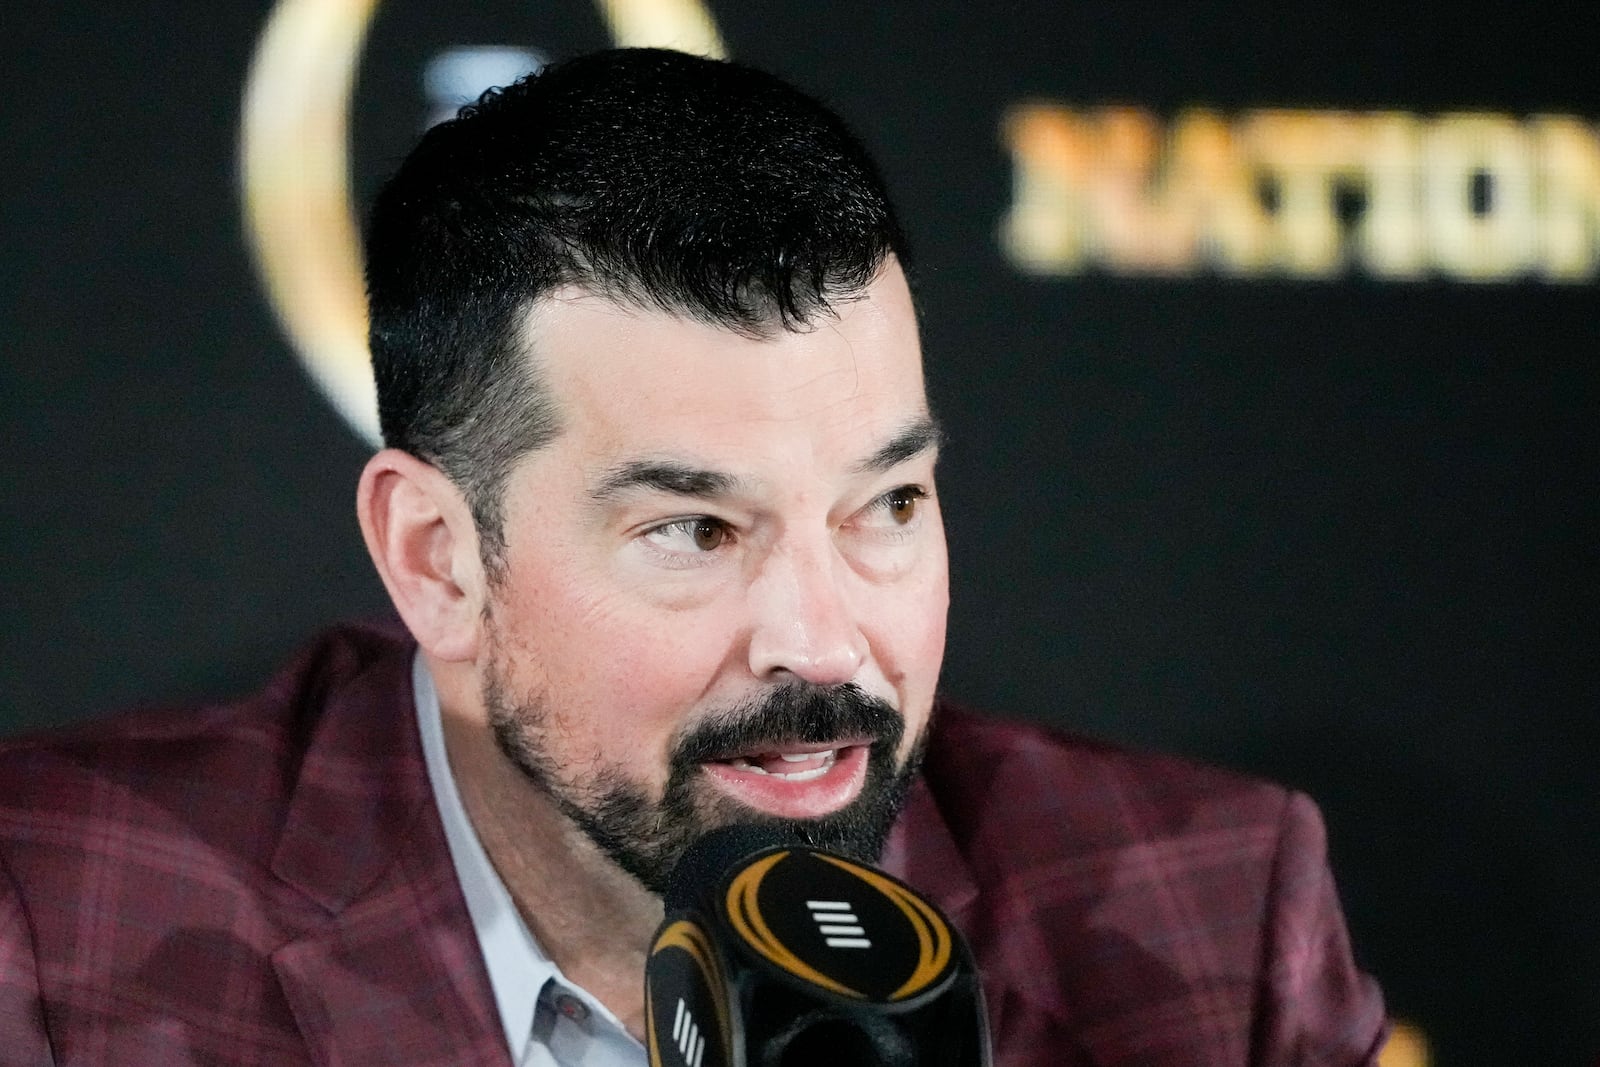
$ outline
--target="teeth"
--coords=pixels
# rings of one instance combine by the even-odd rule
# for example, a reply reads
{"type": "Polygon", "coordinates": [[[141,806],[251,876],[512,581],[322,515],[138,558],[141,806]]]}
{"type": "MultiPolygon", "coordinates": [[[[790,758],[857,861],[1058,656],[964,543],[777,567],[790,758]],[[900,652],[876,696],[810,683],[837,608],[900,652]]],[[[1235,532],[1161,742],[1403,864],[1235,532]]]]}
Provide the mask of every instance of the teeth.
{"type": "Polygon", "coordinates": [[[817,778],[828,772],[831,768],[831,759],[828,763],[809,770],[786,774],[772,775],[781,779],[793,782],[802,782],[817,778]]]}
{"type": "Polygon", "coordinates": [[[837,750],[828,750],[821,752],[798,755],[779,754],[782,761],[788,763],[815,762],[816,766],[790,773],[774,773],[747,757],[742,756],[731,758],[727,762],[730,766],[757,774],[769,776],[792,782],[804,782],[820,777],[828,772],[837,761],[837,750]]]}

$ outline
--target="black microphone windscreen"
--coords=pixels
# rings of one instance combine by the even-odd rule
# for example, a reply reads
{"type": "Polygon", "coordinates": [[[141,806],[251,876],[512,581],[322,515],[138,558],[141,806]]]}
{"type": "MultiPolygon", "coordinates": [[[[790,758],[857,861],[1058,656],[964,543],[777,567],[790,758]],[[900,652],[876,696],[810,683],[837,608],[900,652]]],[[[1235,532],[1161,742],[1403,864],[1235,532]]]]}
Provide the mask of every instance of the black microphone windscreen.
{"type": "Polygon", "coordinates": [[[733,867],[747,857],[768,849],[801,843],[794,833],[775,826],[755,824],[736,824],[714,830],[699,838],[681,857],[668,880],[664,901],[667,913],[691,909],[698,903],[702,894],[733,867]]]}

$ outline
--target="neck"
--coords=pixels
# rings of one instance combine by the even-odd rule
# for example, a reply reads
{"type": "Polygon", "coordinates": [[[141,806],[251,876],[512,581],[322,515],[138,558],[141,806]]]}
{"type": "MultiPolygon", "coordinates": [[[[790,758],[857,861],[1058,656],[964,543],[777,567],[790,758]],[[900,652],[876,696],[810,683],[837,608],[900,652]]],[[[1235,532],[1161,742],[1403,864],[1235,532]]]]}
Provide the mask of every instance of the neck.
{"type": "Polygon", "coordinates": [[[487,854],[537,942],[567,978],[595,996],[613,1012],[636,1038],[644,1039],[643,974],[650,941],[662,917],[662,903],[610,860],[557,809],[548,796],[505,759],[485,728],[444,711],[443,720],[446,749],[462,803],[487,854]]]}

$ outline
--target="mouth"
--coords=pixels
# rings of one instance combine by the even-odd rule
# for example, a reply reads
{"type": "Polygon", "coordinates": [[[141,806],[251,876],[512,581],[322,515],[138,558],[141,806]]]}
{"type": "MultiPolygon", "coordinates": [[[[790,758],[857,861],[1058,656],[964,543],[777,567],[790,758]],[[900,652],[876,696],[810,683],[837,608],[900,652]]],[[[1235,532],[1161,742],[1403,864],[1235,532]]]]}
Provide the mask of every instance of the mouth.
{"type": "Polygon", "coordinates": [[[763,813],[784,818],[815,818],[835,812],[857,798],[864,784],[871,745],[870,739],[852,739],[844,742],[775,744],[752,751],[706,761],[700,765],[710,782],[742,803],[763,813]]]}

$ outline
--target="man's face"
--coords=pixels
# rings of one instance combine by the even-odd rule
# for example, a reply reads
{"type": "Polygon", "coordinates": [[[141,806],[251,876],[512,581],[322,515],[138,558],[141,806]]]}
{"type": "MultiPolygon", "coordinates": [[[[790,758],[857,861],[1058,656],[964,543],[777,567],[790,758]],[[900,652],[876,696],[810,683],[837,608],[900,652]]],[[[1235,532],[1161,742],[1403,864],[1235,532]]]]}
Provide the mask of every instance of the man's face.
{"type": "Polygon", "coordinates": [[[661,312],[628,308],[574,289],[538,301],[526,334],[564,427],[556,440],[521,460],[505,488],[505,568],[490,593],[482,694],[501,749],[614,859],[656,892],[682,849],[704,830],[730,822],[783,822],[826,846],[875,855],[907,785],[931,707],[942,655],[948,598],[946,550],[933,480],[936,442],[925,399],[915,318],[903,275],[892,261],[864,296],[804,333],[781,331],[759,341],[661,312]]]}

